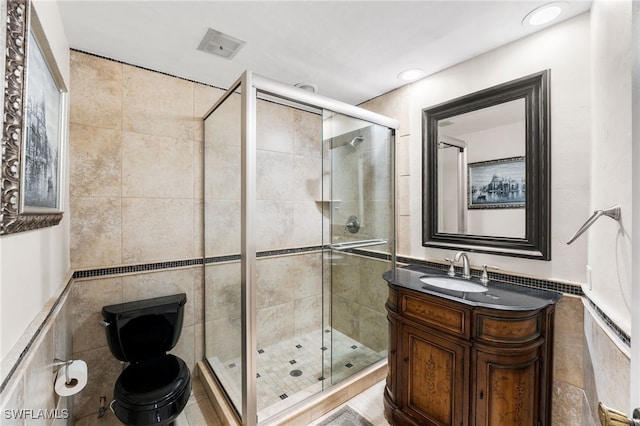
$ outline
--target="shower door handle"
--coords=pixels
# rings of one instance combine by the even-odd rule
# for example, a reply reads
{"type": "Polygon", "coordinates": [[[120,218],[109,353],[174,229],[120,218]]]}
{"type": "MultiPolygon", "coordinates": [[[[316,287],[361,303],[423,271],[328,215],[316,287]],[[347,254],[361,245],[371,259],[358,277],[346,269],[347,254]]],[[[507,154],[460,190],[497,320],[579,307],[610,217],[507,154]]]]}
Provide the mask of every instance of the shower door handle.
{"type": "Polygon", "coordinates": [[[328,248],[335,250],[344,250],[364,247],[378,245],[387,244],[389,240],[383,239],[374,239],[370,240],[365,240],[332,244],[328,248]]]}

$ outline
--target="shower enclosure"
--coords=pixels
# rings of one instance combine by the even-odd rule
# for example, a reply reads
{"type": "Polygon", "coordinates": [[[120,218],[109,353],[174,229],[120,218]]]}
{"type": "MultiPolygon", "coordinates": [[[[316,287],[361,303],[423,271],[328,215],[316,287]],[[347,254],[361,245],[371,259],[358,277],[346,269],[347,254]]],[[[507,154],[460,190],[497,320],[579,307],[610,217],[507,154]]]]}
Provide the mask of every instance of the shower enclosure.
{"type": "Polygon", "coordinates": [[[209,365],[244,425],[269,422],[293,406],[321,396],[324,390],[362,370],[387,358],[386,284],[380,275],[395,263],[394,188],[394,139],[397,121],[247,72],[214,105],[204,119],[204,233],[205,355],[209,365]]]}

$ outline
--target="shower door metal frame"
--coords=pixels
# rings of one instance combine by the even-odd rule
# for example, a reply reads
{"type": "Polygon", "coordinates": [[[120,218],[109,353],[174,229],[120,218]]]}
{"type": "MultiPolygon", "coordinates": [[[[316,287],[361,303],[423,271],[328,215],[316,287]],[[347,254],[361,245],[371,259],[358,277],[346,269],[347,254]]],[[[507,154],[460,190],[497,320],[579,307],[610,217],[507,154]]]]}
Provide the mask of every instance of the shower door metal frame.
{"type": "Polygon", "coordinates": [[[457,178],[457,233],[463,234],[467,232],[467,211],[468,181],[467,170],[468,166],[467,153],[467,143],[463,140],[447,136],[441,136],[439,139],[439,144],[443,144],[457,149],[457,170],[456,174],[457,178]]]}
{"type": "MultiPolygon", "coordinates": [[[[395,144],[395,132],[398,127],[398,121],[376,113],[264,77],[247,70],[241,76],[209,110],[203,117],[204,120],[228,98],[240,88],[241,102],[241,291],[242,375],[242,396],[241,419],[242,425],[253,426],[258,424],[257,401],[257,321],[256,296],[257,292],[256,255],[256,230],[255,226],[256,204],[256,154],[256,117],[258,93],[263,93],[284,101],[288,101],[323,110],[327,110],[387,127],[392,130],[393,142],[395,144]]],[[[391,189],[391,199],[393,203],[392,225],[392,241],[388,242],[391,253],[391,264],[394,268],[396,264],[395,243],[396,239],[395,184],[391,189]]],[[[391,149],[391,175],[395,182],[395,149],[391,149]]]]}

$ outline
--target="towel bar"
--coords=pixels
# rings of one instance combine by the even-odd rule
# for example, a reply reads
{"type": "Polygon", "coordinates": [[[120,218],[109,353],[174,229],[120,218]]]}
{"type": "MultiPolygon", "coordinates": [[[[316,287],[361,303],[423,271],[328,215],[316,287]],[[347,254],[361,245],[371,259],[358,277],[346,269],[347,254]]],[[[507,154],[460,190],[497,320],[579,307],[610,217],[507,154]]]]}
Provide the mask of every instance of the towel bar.
{"type": "Polygon", "coordinates": [[[593,215],[584,223],[567,243],[567,244],[571,244],[573,242],[587,230],[596,220],[602,216],[607,216],[619,222],[621,215],[621,209],[619,205],[615,205],[605,210],[598,210],[594,211],[593,215]]]}

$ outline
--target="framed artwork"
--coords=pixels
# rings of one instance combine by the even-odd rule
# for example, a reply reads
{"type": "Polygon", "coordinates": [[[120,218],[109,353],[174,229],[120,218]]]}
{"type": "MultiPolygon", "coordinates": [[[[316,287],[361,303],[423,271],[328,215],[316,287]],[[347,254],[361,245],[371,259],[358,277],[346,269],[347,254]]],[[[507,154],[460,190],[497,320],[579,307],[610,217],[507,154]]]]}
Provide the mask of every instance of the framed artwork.
{"type": "Polygon", "coordinates": [[[526,172],[525,157],[521,156],[473,163],[468,163],[468,209],[524,208],[526,200],[526,172]]]}
{"type": "Polygon", "coordinates": [[[6,49],[3,134],[2,139],[2,219],[0,225],[0,235],[14,233],[56,225],[62,220],[65,186],[65,158],[68,120],[67,113],[68,91],[36,13],[28,0],[13,0],[7,3],[7,34],[6,49]]]}

